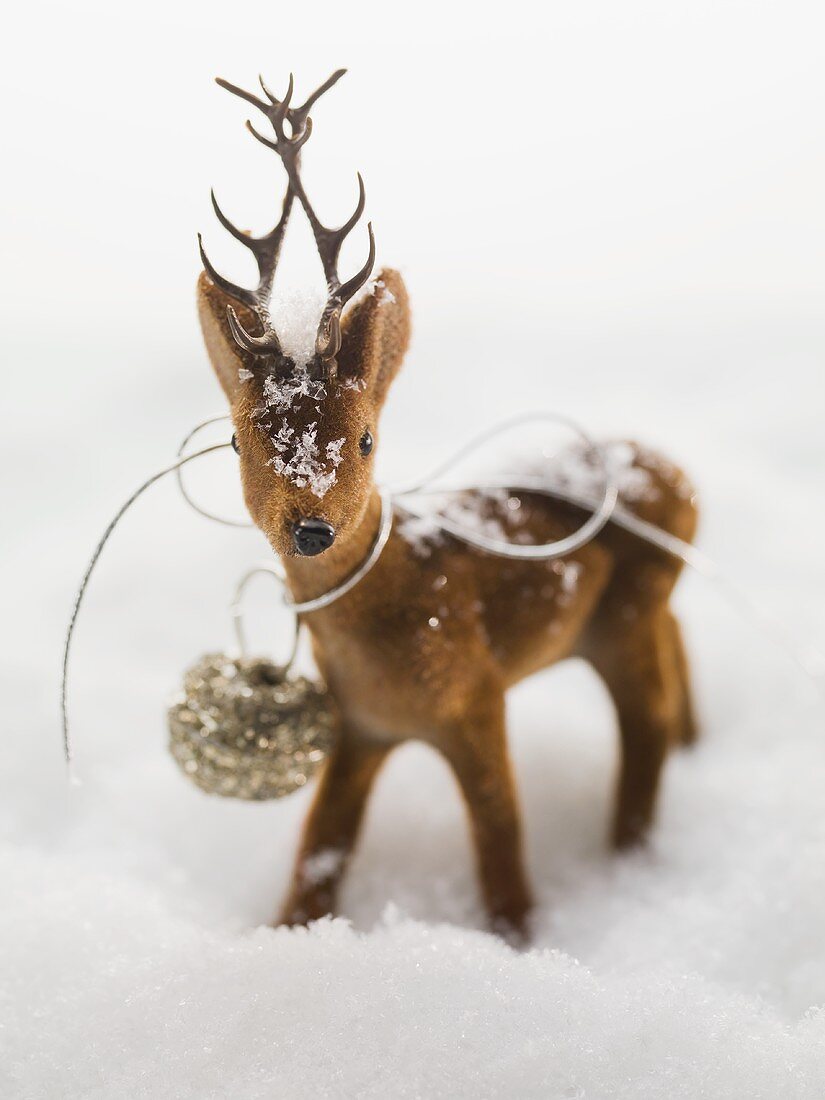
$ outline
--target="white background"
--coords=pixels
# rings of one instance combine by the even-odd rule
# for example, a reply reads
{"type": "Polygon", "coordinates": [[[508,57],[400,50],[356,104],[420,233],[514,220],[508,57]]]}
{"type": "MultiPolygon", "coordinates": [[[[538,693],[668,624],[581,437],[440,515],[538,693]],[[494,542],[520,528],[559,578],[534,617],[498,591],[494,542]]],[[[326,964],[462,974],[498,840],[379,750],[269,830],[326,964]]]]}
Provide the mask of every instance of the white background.
{"type": "MultiPolygon", "coordinates": [[[[702,502],[701,544],[803,647],[825,647],[822,556],[825,183],[822,7],[804,2],[508,4],[488,13],[477,5],[151,3],[30,5],[6,15],[2,50],[3,426],[5,792],[2,940],[12,1016],[0,1037],[6,1096],[407,1095],[528,1096],[822,1096],[825,1076],[825,966],[822,948],[825,748],[822,717],[803,678],[700,579],[686,578],[677,597],[696,667],[704,744],[671,764],[653,853],[611,862],[602,845],[615,751],[611,713],[599,685],[581,668],[561,668],[513,693],[510,737],[525,804],[528,854],[539,903],[534,954],[520,957],[474,929],[482,927],[460,806],[443,765],[417,746],[394,758],[375,799],[341,907],[359,932],[338,923],[306,935],[255,929],[274,914],[307,796],[252,808],[211,801],[186,786],[164,754],[163,703],[197,653],[230,644],[226,603],[238,571],[267,552],[259,536],[214,528],[184,510],[170,485],[152,490],[108,547],[78,630],[72,700],[80,789],[64,786],[56,703],[61,638],[74,588],[95,539],[125,494],[170,456],[194,421],[223,409],[199,339],[194,307],[198,228],[218,265],[240,278],[251,274],[210,213],[210,184],[237,223],[263,230],[273,219],[283,185],[270,156],[242,130],[247,108],[211,83],[216,74],[251,88],[259,69],[277,91],[294,69],[299,99],[339,65],[351,71],[318,107],[304,175],[328,222],[349,213],[361,169],[382,261],[401,268],[413,299],[414,343],[387,410],[381,442],[382,476],[410,476],[501,415],[543,406],[572,414],[596,432],[634,436],[660,447],[690,470],[702,502]]],[[[287,245],[284,286],[303,287],[320,276],[298,223],[287,245]]],[[[233,459],[225,454],[200,481],[237,506],[233,459]]],[[[358,264],[366,241],[356,233],[344,262],[358,264]]]]}

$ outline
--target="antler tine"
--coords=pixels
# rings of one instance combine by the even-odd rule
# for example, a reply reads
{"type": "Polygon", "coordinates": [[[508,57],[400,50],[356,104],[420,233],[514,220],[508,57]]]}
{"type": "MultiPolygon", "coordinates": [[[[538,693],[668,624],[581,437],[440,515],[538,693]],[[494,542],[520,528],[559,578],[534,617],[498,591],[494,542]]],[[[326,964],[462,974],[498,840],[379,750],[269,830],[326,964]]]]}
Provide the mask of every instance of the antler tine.
{"type": "Polygon", "coordinates": [[[257,244],[257,239],[235,226],[223,212],[218,203],[214,189],[210,189],[210,196],[213,209],[220,223],[234,238],[254,252],[255,252],[257,244]]]}
{"type": "Polygon", "coordinates": [[[218,77],[215,82],[221,87],[233,94],[245,100],[260,109],[263,113],[268,114],[270,109],[270,105],[261,100],[256,96],[222,78],[218,77]]]}
{"type": "Polygon", "coordinates": [[[250,250],[255,257],[259,270],[260,284],[256,293],[259,297],[261,292],[270,289],[265,281],[272,267],[274,272],[273,261],[277,261],[294,195],[290,188],[285,197],[283,210],[280,220],[270,232],[260,237],[256,237],[241,230],[230,221],[220,208],[213,189],[210,193],[214,211],[221,225],[237,240],[250,250]]]}
{"type": "Polygon", "coordinates": [[[265,331],[262,336],[256,337],[249,334],[239,320],[235,311],[232,306],[227,306],[227,320],[233,337],[240,347],[247,351],[256,355],[282,355],[282,349],[276,333],[269,325],[265,323],[265,331]]]}
{"type": "Polygon", "coordinates": [[[201,261],[211,281],[227,294],[253,309],[258,309],[258,299],[256,294],[246,288],[241,287],[228,280],[218,273],[207,256],[204,248],[201,234],[198,234],[198,243],[201,261]]]}
{"type": "Polygon", "coordinates": [[[264,93],[271,102],[273,106],[278,106],[279,101],[267,86],[261,73],[258,78],[261,87],[264,93]]]}
{"type": "Polygon", "coordinates": [[[375,242],[372,224],[368,223],[369,252],[367,260],[359,272],[338,288],[335,297],[341,302],[342,308],[358,290],[362,287],[369,277],[375,262],[375,242]]]}
{"type": "MultiPolygon", "coordinates": [[[[295,133],[303,129],[310,110],[317,100],[343,76],[347,70],[342,68],[337,70],[312,93],[300,107],[290,108],[289,119],[295,133]]],[[[269,100],[273,107],[278,107],[281,101],[269,88],[260,73],[258,79],[264,93],[269,100]]]]}
{"type": "Polygon", "coordinates": [[[299,129],[302,129],[305,122],[307,121],[309,112],[312,108],[317,100],[339,80],[348,71],[344,68],[337,70],[310,95],[301,107],[292,109],[292,116],[289,121],[294,125],[296,119],[300,121],[299,129]]]}
{"type": "MultiPolygon", "coordinates": [[[[291,142],[286,143],[292,147],[288,153],[279,138],[278,148],[291,185],[303,208],[312,229],[328,288],[330,292],[337,291],[341,284],[337,269],[338,256],[344,241],[362,215],[365,205],[365,189],[362,176],[357,172],[359,196],[354,213],[338,228],[328,227],[321,222],[308,199],[299,174],[297,158],[293,155],[310,136],[313,121],[308,117],[304,132],[291,142]]],[[[253,133],[255,128],[249,126],[253,133]]]]}
{"type": "Polygon", "coordinates": [[[343,241],[361,217],[365,207],[365,186],[360,172],[356,172],[359,190],[359,196],[356,208],[350,217],[337,231],[343,241]]]}
{"type": "Polygon", "coordinates": [[[350,217],[338,229],[329,229],[317,222],[318,233],[323,239],[324,245],[323,252],[319,242],[318,246],[321,253],[322,264],[330,291],[341,286],[337,270],[337,263],[341,248],[347,237],[359,220],[364,210],[366,198],[363,180],[359,171],[357,175],[359,190],[359,197],[355,209],[350,217]]]}
{"type": "Polygon", "coordinates": [[[254,126],[251,121],[247,119],[245,123],[245,127],[258,141],[267,147],[280,154],[282,151],[277,141],[274,141],[261,134],[254,126]]]}
{"type": "Polygon", "coordinates": [[[287,92],[282,102],[276,108],[275,115],[281,123],[284,117],[290,109],[290,105],[294,89],[294,74],[290,72],[287,92]]]}
{"type": "Polygon", "coordinates": [[[330,363],[335,360],[341,345],[340,321],[344,306],[364,284],[370,276],[375,260],[375,243],[372,225],[368,222],[369,251],[367,260],[360,270],[344,284],[340,284],[334,289],[330,287],[330,296],[323,314],[316,339],[316,353],[321,360],[330,363]]]}

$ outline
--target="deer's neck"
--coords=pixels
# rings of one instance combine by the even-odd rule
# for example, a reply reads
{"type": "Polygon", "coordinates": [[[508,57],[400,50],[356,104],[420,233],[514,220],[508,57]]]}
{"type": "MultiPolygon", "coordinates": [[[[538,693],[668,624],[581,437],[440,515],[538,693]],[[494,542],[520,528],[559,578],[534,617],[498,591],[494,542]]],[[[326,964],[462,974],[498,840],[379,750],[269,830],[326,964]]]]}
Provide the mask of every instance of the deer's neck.
{"type": "Polygon", "coordinates": [[[357,569],[368,556],[377,536],[381,517],[381,498],[374,485],[369,501],[360,523],[344,542],[334,544],[330,549],[315,557],[291,557],[283,559],[284,565],[293,599],[298,602],[314,599],[339,585],[357,569]]]}

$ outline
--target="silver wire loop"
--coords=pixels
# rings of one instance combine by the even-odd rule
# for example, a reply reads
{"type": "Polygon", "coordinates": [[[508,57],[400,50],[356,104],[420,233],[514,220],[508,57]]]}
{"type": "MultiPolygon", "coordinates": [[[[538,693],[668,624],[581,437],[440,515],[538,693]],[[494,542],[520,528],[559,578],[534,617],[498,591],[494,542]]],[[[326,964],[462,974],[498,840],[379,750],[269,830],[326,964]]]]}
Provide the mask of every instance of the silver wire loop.
{"type": "Polygon", "coordinates": [[[405,501],[399,504],[404,510],[418,517],[431,517],[436,525],[462,541],[497,556],[519,560],[550,560],[570,554],[590,542],[614,516],[618,501],[618,487],[605,452],[578,424],[563,415],[541,411],[513,417],[475,436],[423,478],[393,491],[393,499],[398,503],[400,498],[477,491],[494,488],[535,492],[583,505],[580,495],[571,495],[556,489],[544,479],[519,475],[498,479],[487,479],[484,484],[474,483],[440,488],[428,487],[465,457],[477,450],[490,440],[516,426],[532,422],[553,422],[563,425],[578,437],[602,474],[602,494],[584,502],[584,506],[594,510],[579,528],[563,538],[542,544],[516,544],[500,539],[491,538],[441,515],[435,516],[405,501]]]}
{"type": "Polygon", "coordinates": [[[85,593],[98,560],[109,538],[124,515],[147,489],[169,473],[180,470],[182,466],[200,457],[229,447],[230,443],[218,443],[178,459],[175,463],[158,471],[140,485],[119,508],[101,536],[91,556],[75,597],[64,641],[61,681],[60,708],[64,753],[67,764],[71,767],[72,756],[68,712],[68,688],[69,666],[73,638],[78,617],[85,593]]]}
{"type": "Polygon", "coordinates": [[[285,603],[298,615],[322,609],[352,590],[372,568],[378,560],[390,536],[393,520],[393,501],[390,493],[382,489],[380,493],[381,509],[378,532],[369,553],[360,566],[343,582],[316,598],[301,602],[293,602],[289,596],[285,595],[285,603]]]}
{"type": "MultiPolygon", "coordinates": [[[[249,582],[255,577],[261,575],[270,575],[280,584],[283,604],[290,606],[284,598],[285,577],[276,567],[267,564],[250,569],[241,578],[236,587],[233,600],[230,606],[235,634],[239,652],[243,658],[249,655],[247,648],[243,622],[243,598],[249,582]]],[[[293,635],[290,649],[286,662],[275,666],[279,676],[285,677],[295,660],[299,642],[301,624],[298,615],[293,614],[293,635]]]]}
{"type": "MultiPolygon", "coordinates": [[[[181,465],[175,471],[179,490],[187,504],[201,516],[226,526],[238,528],[249,528],[254,526],[251,520],[236,520],[223,517],[200,506],[190,494],[185,484],[181,465]]],[[[182,458],[191,440],[202,430],[210,425],[231,419],[230,415],[221,415],[206,419],[194,426],[181,442],[177,452],[177,457],[182,458]]]]}

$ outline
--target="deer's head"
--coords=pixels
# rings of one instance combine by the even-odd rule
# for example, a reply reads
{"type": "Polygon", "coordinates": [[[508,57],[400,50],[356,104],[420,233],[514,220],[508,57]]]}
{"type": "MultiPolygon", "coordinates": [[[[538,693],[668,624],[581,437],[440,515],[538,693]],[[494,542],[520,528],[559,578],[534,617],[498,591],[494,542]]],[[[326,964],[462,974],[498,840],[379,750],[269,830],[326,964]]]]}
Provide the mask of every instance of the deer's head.
{"type": "Polygon", "coordinates": [[[259,109],[272,124],[272,139],[246,124],[256,138],[279,155],[289,180],[279,221],[271,232],[257,239],[236,229],[212,199],[219,222],[254,254],[259,272],[259,284],[253,291],[228,282],[212,266],[201,247],[204,269],[198,284],[199,315],[210,359],[231,407],[245,499],[252,518],[280,555],[315,555],[344,538],[360,524],[370,498],[377,421],[390,383],[399,366],[409,339],[409,308],[404,284],[397,272],[384,270],[346,314],[343,308],[368,281],[374,262],[374,240],[369,227],[369,258],[357,275],[342,283],[337,272],[340,248],[364,210],[364,187],[359,175],[359,201],[353,215],[337,230],[322,225],[308,200],[299,174],[299,153],[313,130],[309,112],[313,104],[344,72],[339,69],[300,107],[291,107],[292,77],[284,100],[278,100],[261,81],[266,100],[222,81],[217,82],[259,109]],[[303,363],[285,353],[269,315],[276,266],[287,224],[296,196],[312,228],[327,284],[327,301],[319,320],[314,349],[303,363]]]}

